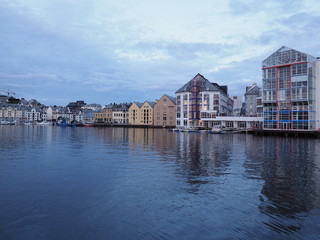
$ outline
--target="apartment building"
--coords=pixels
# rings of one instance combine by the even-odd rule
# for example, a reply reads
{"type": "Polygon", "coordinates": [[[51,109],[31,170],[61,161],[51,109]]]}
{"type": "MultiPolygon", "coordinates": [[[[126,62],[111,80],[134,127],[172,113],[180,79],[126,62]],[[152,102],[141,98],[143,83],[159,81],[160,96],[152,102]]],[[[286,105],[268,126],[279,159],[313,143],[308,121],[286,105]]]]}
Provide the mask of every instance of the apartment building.
{"type": "Polygon", "coordinates": [[[260,87],[258,87],[256,83],[255,84],[254,82],[252,86],[248,86],[246,87],[245,98],[245,115],[248,116],[257,116],[258,114],[258,109],[257,107],[258,103],[258,99],[261,94],[260,91],[260,87]]]}
{"type": "Polygon", "coordinates": [[[155,103],[153,102],[146,101],[143,103],[137,103],[135,102],[130,106],[129,111],[129,124],[136,125],[153,125],[153,110],[155,103]]]}
{"type": "Polygon", "coordinates": [[[320,119],[319,112],[320,103],[319,66],[319,60],[308,54],[283,46],[267,58],[262,63],[263,87],[262,96],[264,120],[263,125],[264,129],[304,130],[314,130],[319,129],[318,123],[320,119]]]}
{"type": "Polygon", "coordinates": [[[207,119],[211,119],[217,116],[228,116],[232,114],[233,108],[233,101],[228,95],[228,86],[220,86],[216,83],[212,83],[201,75],[202,74],[197,74],[196,76],[179,89],[176,93],[176,107],[177,111],[176,120],[176,125],[179,127],[184,127],[205,126],[209,123],[202,121],[203,118],[207,119]]]}
{"type": "Polygon", "coordinates": [[[95,114],[95,122],[100,123],[110,123],[114,120],[112,118],[113,106],[114,105],[110,104],[106,106],[101,110],[97,111],[95,114]]]}
{"type": "Polygon", "coordinates": [[[115,123],[128,124],[129,122],[129,108],[130,104],[122,104],[118,106],[115,106],[113,109],[112,115],[113,113],[113,122],[115,123]]]}
{"type": "Polygon", "coordinates": [[[156,101],[154,108],[154,124],[155,126],[172,127],[176,126],[176,98],[169,96],[165,94],[159,99],[161,100],[156,101]]]}

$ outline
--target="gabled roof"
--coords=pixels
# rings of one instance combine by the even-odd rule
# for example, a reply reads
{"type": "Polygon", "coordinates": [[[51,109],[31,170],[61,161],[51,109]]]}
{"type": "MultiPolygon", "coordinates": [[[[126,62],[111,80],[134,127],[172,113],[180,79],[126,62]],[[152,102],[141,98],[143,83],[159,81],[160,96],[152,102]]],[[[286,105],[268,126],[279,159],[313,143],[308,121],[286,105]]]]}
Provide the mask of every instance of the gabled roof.
{"type": "Polygon", "coordinates": [[[152,102],[146,101],[142,104],[147,103],[153,108],[155,104],[155,102],[152,102]]]}
{"type": "Polygon", "coordinates": [[[140,109],[141,107],[144,103],[138,102],[137,102],[133,102],[130,107],[134,104],[136,104],[140,109]]]}
{"type": "Polygon", "coordinates": [[[200,74],[198,73],[197,75],[182,87],[177,91],[176,92],[176,93],[187,92],[191,92],[192,84],[193,81],[197,81],[199,83],[200,91],[221,91],[216,86],[211,83],[205,78],[200,74]]]}
{"type": "Polygon", "coordinates": [[[159,102],[159,101],[166,96],[168,99],[169,97],[169,100],[173,102],[175,105],[176,103],[176,97],[173,97],[166,94],[165,94],[160,98],[161,99],[155,103],[155,104],[159,102]]]}
{"type": "Polygon", "coordinates": [[[166,95],[175,105],[176,103],[176,97],[174,97],[166,95]]]}
{"type": "Polygon", "coordinates": [[[307,54],[285,46],[282,46],[282,47],[272,54],[262,62],[262,67],[269,67],[281,65],[291,64],[294,63],[305,62],[307,61],[312,62],[316,59],[312,56],[307,54]]]}
{"type": "Polygon", "coordinates": [[[260,86],[259,88],[256,83],[252,83],[254,84],[250,87],[251,86],[247,87],[246,86],[246,91],[245,95],[250,94],[259,94],[260,90],[260,86]]]}

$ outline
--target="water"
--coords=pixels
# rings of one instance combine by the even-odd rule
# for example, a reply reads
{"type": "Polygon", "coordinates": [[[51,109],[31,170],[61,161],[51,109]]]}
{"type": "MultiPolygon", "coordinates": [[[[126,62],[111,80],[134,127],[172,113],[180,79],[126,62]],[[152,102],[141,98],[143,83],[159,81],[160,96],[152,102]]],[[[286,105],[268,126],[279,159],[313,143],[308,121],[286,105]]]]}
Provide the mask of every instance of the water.
{"type": "Polygon", "coordinates": [[[218,135],[202,133],[175,133],[160,129],[90,128],[63,128],[47,126],[0,126],[0,239],[9,240],[31,239],[40,240],[149,239],[311,239],[320,239],[320,139],[307,139],[264,137],[242,134],[218,135]]]}

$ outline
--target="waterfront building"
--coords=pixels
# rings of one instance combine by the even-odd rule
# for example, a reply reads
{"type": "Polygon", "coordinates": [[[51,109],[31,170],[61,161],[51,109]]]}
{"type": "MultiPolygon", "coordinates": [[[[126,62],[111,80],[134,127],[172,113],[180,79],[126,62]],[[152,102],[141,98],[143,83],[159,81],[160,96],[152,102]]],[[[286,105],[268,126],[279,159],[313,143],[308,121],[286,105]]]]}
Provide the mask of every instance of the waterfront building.
{"type": "Polygon", "coordinates": [[[35,122],[43,120],[41,118],[41,111],[40,109],[36,107],[31,107],[33,108],[28,109],[26,113],[27,115],[27,121],[30,122],[35,122]]]}
{"type": "Polygon", "coordinates": [[[257,99],[261,96],[260,87],[258,87],[256,83],[252,83],[254,84],[252,86],[248,86],[246,87],[245,98],[245,116],[257,116],[257,99]]]}
{"type": "Polygon", "coordinates": [[[176,126],[176,98],[164,94],[160,99],[161,100],[156,101],[154,108],[154,125],[157,126],[164,126],[162,127],[168,126],[172,127],[176,126]]]}
{"type": "Polygon", "coordinates": [[[94,115],[94,122],[99,123],[103,123],[104,121],[104,112],[101,108],[101,110],[96,111],[94,115]]]}
{"type": "Polygon", "coordinates": [[[214,118],[217,116],[228,116],[232,115],[233,107],[233,101],[228,95],[228,90],[227,86],[220,86],[216,83],[212,83],[210,82],[200,74],[197,74],[196,76],[183,86],[176,92],[176,109],[177,107],[176,123],[177,127],[205,126],[208,125],[208,122],[203,122],[202,119],[209,119],[214,118]]]}
{"type": "Polygon", "coordinates": [[[263,110],[264,116],[263,125],[264,129],[302,130],[315,130],[320,128],[318,126],[320,118],[319,113],[320,95],[319,60],[308,54],[283,46],[267,58],[262,62],[263,98],[263,110]]]}
{"type": "Polygon", "coordinates": [[[140,112],[140,108],[143,104],[144,103],[134,102],[133,102],[129,109],[129,124],[133,125],[137,125],[141,123],[140,117],[141,113],[140,112]]]}
{"type": "Polygon", "coordinates": [[[81,109],[76,109],[72,111],[73,115],[73,120],[76,122],[83,122],[83,110],[81,109]]]}
{"type": "Polygon", "coordinates": [[[49,107],[47,110],[47,120],[50,121],[56,122],[58,120],[62,118],[66,119],[70,121],[74,120],[73,118],[73,114],[68,107],[62,107],[60,106],[56,107],[52,106],[54,107],[49,107]],[[51,119],[48,117],[51,116],[51,119]]]}
{"type": "Polygon", "coordinates": [[[242,96],[232,96],[232,99],[234,103],[233,108],[233,116],[240,116],[241,114],[242,109],[243,105],[242,107],[243,103],[242,96]]]}
{"type": "Polygon", "coordinates": [[[114,105],[110,104],[106,106],[104,106],[106,107],[101,110],[96,112],[95,115],[95,122],[100,123],[112,123],[113,119],[112,121],[112,112],[113,106],[114,105]]]}
{"type": "Polygon", "coordinates": [[[154,109],[155,102],[153,102],[145,101],[141,107],[141,124],[144,125],[153,125],[154,115],[154,109]]]}
{"type": "Polygon", "coordinates": [[[24,107],[23,107],[20,105],[13,105],[5,104],[0,107],[0,121],[13,122],[19,123],[23,121],[24,119],[25,114],[24,113],[24,107]]]}
{"type": "Polygon", "coordinates": [[[83,122],[88,123],[93,123],[95,119],[95,111],[89,108],[90,109],[85,108],[85,110],[84,108],[82,112],[83,118],[83,122]]]}
{"type": "Polygon", "coordinates": [[[116,105],[114,106],[112,114],[113,116],[113,122],[115,123],[128,124],[129,122],[129,110],[130,104],[127,104],[123,103],[125,104],[116,105]]]}
{"type": "Polygon", "coordinates": [[[136,125],[153,125],[153,110],[155,103],[153,102],[146,101],[143,103],[137,103],[135,102],[130,106],[129,111],[129,124],[136,125]]]}

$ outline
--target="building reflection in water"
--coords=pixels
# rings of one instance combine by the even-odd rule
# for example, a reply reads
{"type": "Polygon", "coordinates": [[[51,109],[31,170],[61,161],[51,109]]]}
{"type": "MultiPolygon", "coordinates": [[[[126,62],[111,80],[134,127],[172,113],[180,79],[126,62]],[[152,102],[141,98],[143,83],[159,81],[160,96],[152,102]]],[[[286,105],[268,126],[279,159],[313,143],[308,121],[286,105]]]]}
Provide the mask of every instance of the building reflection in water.
{"type": "Polygon", "coordinates": [[[320,194],[319,183],[320,156],[315,147],[315,139],[282,138],[268,137],[257,137],[246,150],[247,156],[247,160],[244,165],[249,178],[257,179],[261,178],[263,181],[263,186],[261,191],[259,211],[269,217],[264,223],[274,231],[289,233],[296,231],[300,229],[299,221],[289,221],[296,219],[303,218],[303,213],[311,211],[319,207],[320,194]]]}
{"type": "Polygon", "coordinates": [[[176,161],[180,168],[177,168],[177,174],[180,178],[184,178],[188,185],[188,189],[185,189],[190,193],[197,194],[202,186],[205,184],[222,184],[224,179],[218,177],[229,174],[229,167],[231,160],[229,156],[232,149],[232,138],[225,136],[220,140],[218,135],[187,133],[177,133],[176,149],[176,161]]]}

